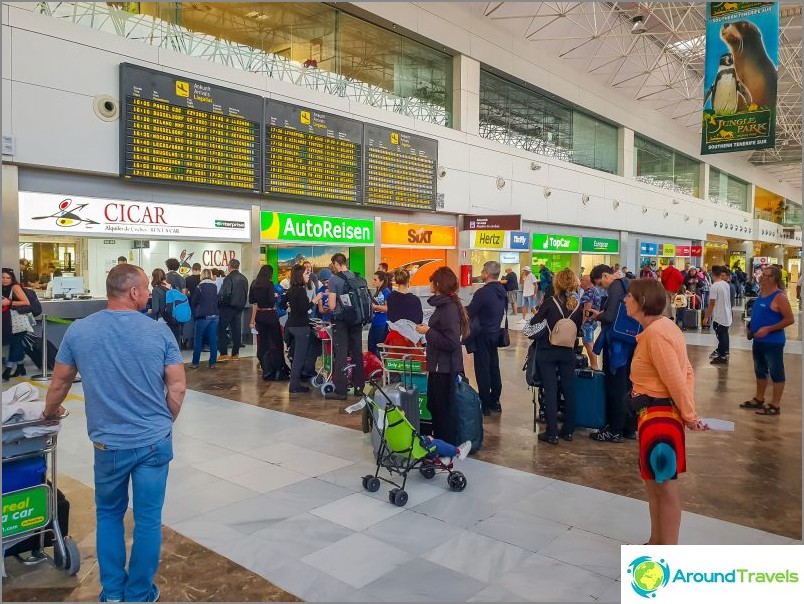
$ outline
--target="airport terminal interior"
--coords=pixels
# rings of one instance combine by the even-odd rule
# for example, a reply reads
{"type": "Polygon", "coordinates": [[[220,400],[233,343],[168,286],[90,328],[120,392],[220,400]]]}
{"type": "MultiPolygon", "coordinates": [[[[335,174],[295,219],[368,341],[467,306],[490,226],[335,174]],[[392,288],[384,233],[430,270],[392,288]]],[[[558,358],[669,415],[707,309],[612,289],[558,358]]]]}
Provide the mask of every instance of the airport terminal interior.
{"type": "Polygon", "coordinates": [[[622,545],[801,545],[802,535],[802,108],[802,6],[798,3],[609,2],[2,2],[3,601],[620,602],[632,581],[623,571],[622,545]],[[168,468],[165,488],[124,483],[116,501],[128,550],[139,542],[118,595],[109,544],[108,484],[129,451],[136,457],[172,441],[172,459],[155,454],[134,466],[168,468]],[[617,409],[649,364],[659,388],[616,430],[617,409]],[[666,519],[651,513],[657,492],[679,494],[678,537],[656,537],[666,519]],[[161,546],[145,572],[147,521],[133,521],[140,505],[161,522],[161,546]],[[551,433],[551,408],[574,398],[575,433],[551,433]],[[554,354],[570,360],[564,379],[532,372],[554,354]],[[116,310],[140,311],[141,332],[111,324],[116,310]],[[659,322],[670,330],[657,359],[645,352],[659,322]],[[672,390],[661,367],[686,368],[684,350],[692,370],[672,390]],[[667,426],[649,423],[653,405],[667,404],[667,426]],[[549,402],[550,382],[566,393],[570,377],[575,397],[549,402]],[[97,435],[131,434],[146,426],[136,446],[97,435]],[[144,573],[153,588],[134,596],[134,577],[144,573]],[[562,344],[558,320],[570,323],[572,344],[562,344]],[[651,290],[662,299],[656,314],[645,312],[651,290]],[[81,326],[107,325],[119,342],[81,326]],[[186,379],[186,391],[177,417],[175,387],[186,379]],[[160,408],[137,403],[152,393],[160,408]],[[289,300],[310,304],[300,313],[289,300]]]}

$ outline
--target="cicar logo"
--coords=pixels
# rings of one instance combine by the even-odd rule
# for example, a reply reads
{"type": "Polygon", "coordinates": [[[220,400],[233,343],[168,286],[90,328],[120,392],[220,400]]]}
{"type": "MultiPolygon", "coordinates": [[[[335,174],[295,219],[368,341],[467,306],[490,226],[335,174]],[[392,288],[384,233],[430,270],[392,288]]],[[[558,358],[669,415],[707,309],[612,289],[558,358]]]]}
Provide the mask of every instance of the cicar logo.
{"type": "Polygon", "coordinates": [[[670,579],[670,569],[664,559],[656,561],[649,556],[640,556],[632,561],[629,565],[627,571],[631,576],[631,588],[639,595],[645,598],[656,597],[656,592],[662,587],[666,586],[670,579]]]}
{"type": "Polygon", "coordinates": [[[422,228],[419,229],[408,229],[408,239],[409,243],[427,244],[431,243],[433,231],[422,228]]]}
{"type": "Polygon", "coordinates": [[[68,228],[84,223],[88,225],[98,225],[99,223],[93,220],[80,216],[80,212],[87,207],[87,203],[82,204],[74,203],[72,199],[66,198],[61,201],[58,205],[58,210],[50,215],[33,217],[32,220],[41,220],[50,218],[54,218],[57,226],[68,228]]]}

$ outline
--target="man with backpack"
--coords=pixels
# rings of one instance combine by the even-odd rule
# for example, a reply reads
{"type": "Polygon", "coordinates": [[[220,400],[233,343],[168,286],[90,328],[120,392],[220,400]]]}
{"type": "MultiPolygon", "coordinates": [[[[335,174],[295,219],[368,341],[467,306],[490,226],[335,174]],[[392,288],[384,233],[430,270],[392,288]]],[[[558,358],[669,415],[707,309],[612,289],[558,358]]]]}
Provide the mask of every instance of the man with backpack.
{"type": "Polygon", "coordinates": [[[327,296],[327,307],[333,314],[332,341],[333,352],[334,392],[324,395],[327,400],[346,400],[348,385],[344,370],[350,357],[353,363],[352,378],[355,395],[361,397],[365,380],[363,361],[362,337],[363,327],[371,322],[373,316],[371,295],[368,290],[367,282],[348,269],[348,262],[344,254],[336,253],[331,258],[332,274],[329,283],[329,292],[327,296]]]}
{"type": "Polygon", "coordinates": [[[539,307],[545,298],[553,297],[553,273],[543,264],[539,264],[539,279],[536,306],[539,307]]]}
{"type": "Polygon", "coordinates": [[[248,302],[249,283],[247,278],[239,271],[240,264],[239,260],[232,258],[228,264],[229,273],[224,279],[219,292],[218,361],[235,360],[239,359],[239,351],[241,347],[242,319],[242,314],[248,302]],[[231,333],[232,347],[232,355],[228,355],[228,346],[227,327],[231,333]]]}
{"type": "Polygon", "coordinates": [[[602,327],[602,332],[595,343],[594,352],[598,355],[602,350],[602,365],[605,376],[607,426],[602,429],[589,435],[591,439],[601,442],[622,443],[624,438],[636,439],[636,424],[634,414],[629,414],[626,405],[626,394],[631,390],[630,367],[636,345],[636,339],[623,334],[621,330],[616,329],[618,320],[627,321],[627,316],[623,307],[628,288],[628,279],[616,279],[614,269],[606,264],[593,267],[590,276],[593,284],[604,288],[608,294],[602,310],[597,312],[590,311],[586,319],[600,320],[602,327]]]}

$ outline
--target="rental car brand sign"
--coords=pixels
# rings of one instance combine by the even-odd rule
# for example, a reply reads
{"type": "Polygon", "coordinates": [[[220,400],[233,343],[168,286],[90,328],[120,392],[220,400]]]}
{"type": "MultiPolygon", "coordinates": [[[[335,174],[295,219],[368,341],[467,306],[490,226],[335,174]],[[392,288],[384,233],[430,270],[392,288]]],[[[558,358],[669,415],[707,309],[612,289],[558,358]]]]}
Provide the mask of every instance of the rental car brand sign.
{"type": "Polygon", "coordinates": [[[582,240],[582,251],[586,253],[609,254],[615,254],[619,252],[619,241],[616,239],[592,238],[584,237],[582,240]]]}
{"type": "Polygon", "coordinates": [[[369,219],[339,218],[319,216],[289,214],[274,212],[261,212],[261,241],[290,242],[307,242],[321,244],[369,245],[374,243],[374,221],[369,219]]]}
{"type": "Polygon", "coordinates": [[[533,251],[548,251],[562,253],[578,253],[580,246],[580,237],[567,235],[545,234],[533,234],[533,251]]]}

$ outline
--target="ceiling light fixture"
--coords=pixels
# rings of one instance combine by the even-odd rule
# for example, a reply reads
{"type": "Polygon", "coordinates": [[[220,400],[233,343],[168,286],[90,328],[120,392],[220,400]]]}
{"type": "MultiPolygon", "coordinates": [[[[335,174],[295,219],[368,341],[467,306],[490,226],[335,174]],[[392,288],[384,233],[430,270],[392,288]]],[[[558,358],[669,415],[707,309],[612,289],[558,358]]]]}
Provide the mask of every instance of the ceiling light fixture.
{"type": "Polygon", "coordinates": [[[502,189],[505,187],[506,183],[505,179],[502,177],[498,177],[496,181],[496,185],[498,189],[502,189]]]}
{"type": "Polygon", "coordinates": [[[663,217],[666,218],[669,216],[669,213],[666,209],[663,214],[663,217]]]}
{"type": "Polygon", "coordinates": [[[690,218],[688,215],[685,215],[684,218],[684,222],[688,222],[690,218]]]}
{"type": "Polygon", "coordinates": [[[612,204],[614,210],[617,210],[620,205],[620,203],[619,201],[615,199],[612,204]]]}
{"type": "Polygon", "coordinates": [[[590,199],[589,195],[585,194],[583,194],[582,197],[582,201],[583,205],[588,205],[590,199]]]}
{"type": "Polygon", "coordinates": [[[644,23],[645,17],[641,15],[637,15],[632,18],[633,27],[632,25],[631,33],[637,35],[645,33],[647,30],[644,23]]]}
{"type": "Polygon", "coordinates": [[[648,207],[643,205],[642,208],[642,213],[645,214],[648,212],[648,207]]]}
{"type": "Polygon", "coordinates": [[[534,161],[532,163],[531,161],[530,168],[531,170],[536,171],[540,170],[542,168],[541,164],[538,163],[534,161]]]}
{"type": "Polygon", "coordinates": [[[673,199],[672,202],[673,205],[679,205],[680,203],[681,202],[676,199],[673,199]]]}
{"type": "Polygon", "coordinates": [[[543,194],[545,198],[549,198],[552,194],[552,192],[550,188],[545,187],[543,191],[543,194]]]}

